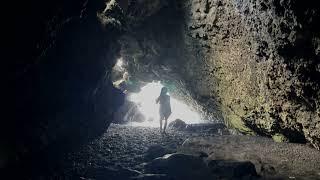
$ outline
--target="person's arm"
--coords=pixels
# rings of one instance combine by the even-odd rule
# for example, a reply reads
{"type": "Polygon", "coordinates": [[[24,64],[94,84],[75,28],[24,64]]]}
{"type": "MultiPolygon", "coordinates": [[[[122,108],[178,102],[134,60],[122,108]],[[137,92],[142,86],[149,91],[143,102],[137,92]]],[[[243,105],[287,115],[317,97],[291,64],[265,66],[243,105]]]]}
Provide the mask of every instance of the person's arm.
{"type": "Polygon", "coordinates": [[[156,104],[158,104],[160,99],[160,95],[156,100],[156,104]]]}

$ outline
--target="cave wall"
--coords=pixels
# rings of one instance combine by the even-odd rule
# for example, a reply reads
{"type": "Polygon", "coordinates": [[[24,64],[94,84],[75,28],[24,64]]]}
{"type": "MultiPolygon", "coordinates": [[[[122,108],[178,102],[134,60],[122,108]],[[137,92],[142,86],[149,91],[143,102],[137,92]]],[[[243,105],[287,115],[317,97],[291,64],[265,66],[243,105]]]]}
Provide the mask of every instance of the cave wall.
{"type": "Polygon", "coordinates": [[[200,77],[206,77],[206,86],[197,86],[201,89],[208,89],[218,98],[226,123],[246,133],[253,133],[262,135],[273,136],[275,140],[288,140],[292,142],[305,142],[305,138],[319,150],[319,77],[319,56],[318,52],[319,26],[319,10],[314,0],[306,4],[293,1],[254,1],[246,0],[240,1],[234,0],[218,1],[192,1],[187,6],[187,20],[190,36],[198,41],[200,45],[204,47],[199,54],[203,57],[202,61],[207,65],[207,70],[196,74],[200,77]]]}
{"type": "Polygon", "coordinates": [[[166,1],[154,1],[100,0],[44,1],[33,0],[28,2],[22,1],[9,3],[8,9],[14,9],[14,13],[6,19],[8,26],[5,30],[9,38],[5,40],[6,48],[4,66],[4,80],[6,84],[3,102],[6,106],[6,111],[2,119],[0,149],[0,177],[8,175],[12,178],[31,177],[33,173],[40,174],[45,174],[49,171],[59,168],[59,160],[72,150],[97,137],[107,129],[112,119],[114,113],[120,106],[124,99],[124,94],[119,90],[113,87],[111,80],[111,70],[119,56],[120,46],[116,40],[120,35],[156,12],[164,5],[166,1]]]}
{"type": "Polygon", "coordinates": [[[117,43],[113,43],[122,30],[111,22],[102,24],[103,19],[112,19],[116,11],[119,17],[122,13],[117,5],[105,11],[106,6],[104,1],[48,1],[44,2],[35,0],[28,2],[22,2],[13,5],[16,12],[11,18],[10,45],[8,49],[9,55],[4,63],[6,68],[5,74],[6,90],[5,104],[8,109],[1,123],[0,166],[1,175],[9,174],[14,179],[13,175],[27,177],[34,173],[45,173],[56,166],[60,157],[103,133],[107,128],[111,121],[113,113],[123,102],[124,96],[121,91],[113,87],[110,77],[110,72],[119,50],[117,43]],[[101,18],[96,17],[98,11],[101,18]],[[4,166],[9,169],[3,170],[4,166]],[[12,173],[17,171],[22,173],[12,173]]]}
{"type": "Polygon", "coordinates": [[[132,63],[131,72],[141,79],[179,79],[185,84],[185,88],[192,94],[192,98],[205,107],[205,111],[215,114],[221,114],[226,124],[246,134],[255,134],[273,137],[275,141],[309,142],[319,149],[319,72],[319,9],[315,0],[307,3],[285,0],[281,1],[271,0],[262,0],[258,1],[248,0],[208,0],[204,1],[194,0],[187,1],[173,1],[156,16],[150,17],[149,22],[138,27],[120,38],[121,52],[132,63]]]}

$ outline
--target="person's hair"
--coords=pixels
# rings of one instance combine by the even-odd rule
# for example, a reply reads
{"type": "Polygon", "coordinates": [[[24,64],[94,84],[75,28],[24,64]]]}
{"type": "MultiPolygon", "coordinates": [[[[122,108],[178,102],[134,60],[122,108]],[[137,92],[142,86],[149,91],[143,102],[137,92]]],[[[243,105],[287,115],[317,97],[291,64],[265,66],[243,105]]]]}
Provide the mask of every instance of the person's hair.
{"type": "Polygon", "coordinates": [[[128,72],[124,72],[123,76],[123,80],[128,80],[129,78],[129,73],[128,72]]]}
{"type": "Polygon", "coordinates": [[[166,95],[166,94],[168,91],[169,90],[165,87],[162,87],[161,91],[160,96],[165,95],[166,95]]]}

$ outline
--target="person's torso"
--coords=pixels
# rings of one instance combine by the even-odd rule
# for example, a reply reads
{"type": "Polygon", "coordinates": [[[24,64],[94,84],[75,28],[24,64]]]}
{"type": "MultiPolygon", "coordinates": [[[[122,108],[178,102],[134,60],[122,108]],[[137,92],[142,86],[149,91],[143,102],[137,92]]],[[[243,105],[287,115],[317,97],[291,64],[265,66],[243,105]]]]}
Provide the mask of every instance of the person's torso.
{"type": "Polygon", "coordinates": [[[164,109],[171,109],[170,102],[170,96],[166,95],[162,95],[164,96],[161,96],[159,100],[160,108],[162,109],[166,108],[164,109]]]}

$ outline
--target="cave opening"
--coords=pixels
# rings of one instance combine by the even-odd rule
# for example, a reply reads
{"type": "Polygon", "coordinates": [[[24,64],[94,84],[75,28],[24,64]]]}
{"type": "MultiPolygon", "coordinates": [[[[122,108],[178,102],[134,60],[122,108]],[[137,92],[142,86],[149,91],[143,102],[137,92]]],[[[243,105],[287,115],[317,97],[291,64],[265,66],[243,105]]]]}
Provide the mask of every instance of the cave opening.
{"type": "Polygon", "coordinates": [[[170,101],[172,113],[170,115],[168,119],[168,123],[169,123],[175,120],[181,120],[188,124],[210,123],[210,121],[206,121],[202,115],[199,109],[183,101],[183,98],[176,98],[177,93],[174,93],[176,90],[174,85],[168,83],[166,84],[161,82],[161,79],[153,80],[149,80],[149,82],[144,82],[140,81],[133,77],[128,73],[128,63],[124,60],[125,59],[121,57],[117,59],[112,71],[113,82],[114,86],[121,90],[125,95],[125,102],[123,106],[129,106],[131,107],[126,107],[124,111],[117,112],[118,115],[114,117],[114,122],[120,122],[135,126],[155,127],[159,127],[159,121],[160,117],[159,112],[159,105],[156,101],[160,94],[161,88],[166,86],[169,90],[168,94],[170,97],[170,101]]]}

